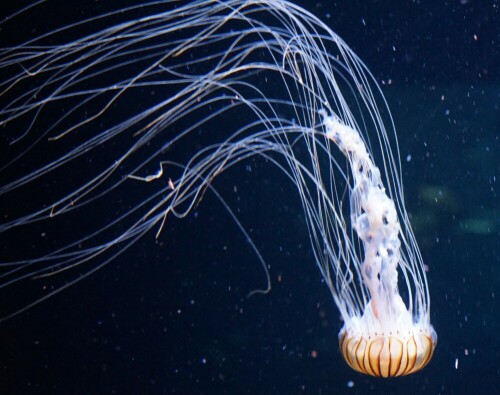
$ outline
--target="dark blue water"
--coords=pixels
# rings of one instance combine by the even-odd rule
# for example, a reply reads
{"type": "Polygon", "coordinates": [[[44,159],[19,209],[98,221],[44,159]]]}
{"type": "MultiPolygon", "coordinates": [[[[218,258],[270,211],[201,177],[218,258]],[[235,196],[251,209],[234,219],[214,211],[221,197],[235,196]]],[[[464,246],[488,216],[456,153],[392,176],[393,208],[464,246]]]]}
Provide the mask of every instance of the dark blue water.
{"type": "MultiPolygon", "coordinates": [[[[432,361],[421,373],[387,381],[357,374],[345,365],[338,349],[337,334],[341,326],[340,316],[314,263],[300,203],[292,184],[266,162],[256,160],[235,168],[214,183],[249,232],[270,267],[272,292],[247,298],[249,291],[265,286],[265,275],[248,243],[215,197],[209,193],[188,219],[170,221],[157,241],[153,232],[99,272],[31,310],[0,324],[0,393],[105,394],[271,394],[494,394],[500,382],[499,298],[500,236],[499,193],[500,161],[500,106],[498,1],[449,1],[445,2],[399,2],[303,1],[299,3],[328,23],[366,63],[383,88],[394,117],[399,137],[406,202],[423,257],[429,268],[432,322],[440,339],[432,361]]],[[[61,1],[54,15],[26,15],[18,27],[21,38],[37,26],[60,22],[64,15],[76,20],[112,6],[81,0],[70,5],[61,1]]],[[[16,33],[1,31],[0,40],[16,40],[16,33]]]]}

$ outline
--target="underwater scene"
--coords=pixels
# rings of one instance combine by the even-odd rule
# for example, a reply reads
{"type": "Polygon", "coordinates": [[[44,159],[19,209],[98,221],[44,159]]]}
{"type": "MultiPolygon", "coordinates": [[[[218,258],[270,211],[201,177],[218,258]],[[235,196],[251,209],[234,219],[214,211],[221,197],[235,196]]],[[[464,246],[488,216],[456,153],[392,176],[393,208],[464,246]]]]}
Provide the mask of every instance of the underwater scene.
{"type": "Polygon", "coordinates": [[[445,394],[496,393],[500,380],[500,270],[500,90],[499,1],[462,0],[442,2],[415,1],[199,0],[189,1],[4,1],[0,6],[0,272],[0,394],[445,394]]]}

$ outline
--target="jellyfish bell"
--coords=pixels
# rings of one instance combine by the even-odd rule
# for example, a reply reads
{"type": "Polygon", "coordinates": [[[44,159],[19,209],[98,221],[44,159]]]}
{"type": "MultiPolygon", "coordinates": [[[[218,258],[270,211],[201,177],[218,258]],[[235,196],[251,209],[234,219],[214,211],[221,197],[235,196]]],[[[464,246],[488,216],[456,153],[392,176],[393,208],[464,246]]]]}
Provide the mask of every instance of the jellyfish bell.
{"type": "Polygon", "coordinates": [[[437,341],[437,337],[433,328],[426,323],[414,323],[404,304],[398,315],[394,317],[395,325],[386,320],[382,321],[374,315],[371,304],[366,306],[362,317],[351,317],[339,333],[339,341],[341,353],[349,366],[358,372],[378,377],[396,377],[410,374],[418,371],[427,365],[432,357],[437,341]]]}
{"type": "Polygon", "coordinates": [[[280,169],[296,188],[304,211],[308,233],[316,263],[345,322],[338,336],[343,357],[355,371],[388,378],[420,371],[430,360],[438,339],[430,323],[430,298],[424,265],[403,202],[400,158],[393,122],[382,92],[366,66],[334,32],[311,13],[287,1],[197,0],[189,2],[154,2],[131,7],[70,25],[10,48],[0,49],[0,69],[8,76],[0,85],[0,122],[15,152],[0,167],[7,180],[0,187],[0,199],[25,199],[25,188],[58,180],[59,188],[30,195],[28,205],[11,210],[0,225],[2,238],[38,223],[47,224],[99,205],[113,207],[108,216],[90,217],[90,229],[45,253],[1,262],[0,290],[23,284],[29,279],[50,279],[73,274],[74,278],[26,305],[32,306],[102,267],[151,230],[159,238],[171,217],[185,218],[207,193],[214,193],[249,242],[262,264],[268,282],[262,292],[270,290],[268,267],[247,231],[212,182],[228,169],[252,158],[261,158],[280,169]],[[74,30],[105,24],[109,17],[113,25],[59,44],[74,30]],[[154,12],[116,24],[115,17],[135,10],[147,11],[149,6],[154,12]],[[86,173],[77,177],[67,174],[68,169],[86,167],[86,173]],[[132,200],[117,207],[115,197],[132,200]],[[147,89],[156,93],[138,101],[147,89]],[[32,167],[20,166],[35,157],[32,167]],[[171,7],[160,12],[158,6],[171,7]]]}

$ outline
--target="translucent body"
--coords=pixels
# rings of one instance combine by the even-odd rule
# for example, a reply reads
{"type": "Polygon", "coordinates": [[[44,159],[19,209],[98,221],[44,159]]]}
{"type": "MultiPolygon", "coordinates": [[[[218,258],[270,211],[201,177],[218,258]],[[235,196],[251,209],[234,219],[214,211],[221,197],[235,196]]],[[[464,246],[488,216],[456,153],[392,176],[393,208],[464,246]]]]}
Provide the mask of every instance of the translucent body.
{"type": "Polygon", "coordinates": [[[80,280],[107,263],[152,229],[161,238],[164,224],[173,215],[183,219],[207,192],[216,194],[251,244],[263,265],[267,279],[263,293],[270,289],[268,268],[243,226],[212,184],[228,168],[258,157],[284,171],[283,181],[290,180],[299,193],[316,263],[345,322],[338,338],[347,363],[357,371],[386,377],[407,374],[422,368],[431,358],[437,339],[430,323],[428,286],[421,257],[404,207],[397,141],[391,117],[380,89],[362,62],[334,32],[306,10],[284,1],[201,0],[185,3],[161,1],[122,10],[57,30],[15,47],[1,49],[0,71],[8,76],[0,85],[0,123],[13,148],[1,168],[6,181],[0,186],[1,199],[23,200],[24,206],[5,215],[0,230],[3,236],[39,224],[52,224],[100,204],[111,208],[108,218],[89,215],[90,229],[75,232],[70,239],[34,257],[20,248],[3,260],[0,289],[23,285],[25,279],[64,279],[63,284],[40,296],[27,308],[80,280]],[[73,31],[85,27],[150,7],[151,13],[67,41],[73,31]],[[27,197],[26,188],[40,186],[40,193],[27,197]],[[404,278],[401,295],[397,277],[404,278]],[[58,186],[45,193],[46,185],[58,186]]]}
{"type": "Polygon", "coordinates": [[[358,132],[352,128],[341,123],[337,118],[325,116],[326,137],[334,141],[350,162],[354,181],[351,196],[351,221],[358,236],[363,243],[365,254],[360,269],[371,298],[365,308],[361,317],[357,316],[352,317],[346,322],[339,335],[340,349],[346,361],[354,370],[374,376],[393,377],[410,374],[423,368],[430,360],[437,342],[437,337],[433,329],[425,319],[414,322],[399,294],[397,286],[398,274],[397,270],[400,260],[399,221],[394,203],[386,194],[380,176],[379,169],[374,165],[366,148],[358,132]]]}

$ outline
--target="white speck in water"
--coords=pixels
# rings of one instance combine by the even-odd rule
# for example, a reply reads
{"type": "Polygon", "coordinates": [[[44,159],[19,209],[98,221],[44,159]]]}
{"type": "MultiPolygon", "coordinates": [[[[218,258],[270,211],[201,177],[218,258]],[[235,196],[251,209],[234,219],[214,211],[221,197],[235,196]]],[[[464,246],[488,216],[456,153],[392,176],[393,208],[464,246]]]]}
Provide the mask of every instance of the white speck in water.
{"type": "Polygon", "coordinates": [[[456,358],[455,361],[455,369],[458,370],[458,358],[456,358]]]}
{"type": "Polygon", "coordinates": [[[410,162],[412,158],[410,154],[408,154],[406,158],[406,161],[409,162],[410,162]]]}
{"type": "Polygon", "coordinates": [[[352,381],[348,381],[347,383],[347,387],[349,388],[353,388],[354,386],[354,382],[352,381]]]}

